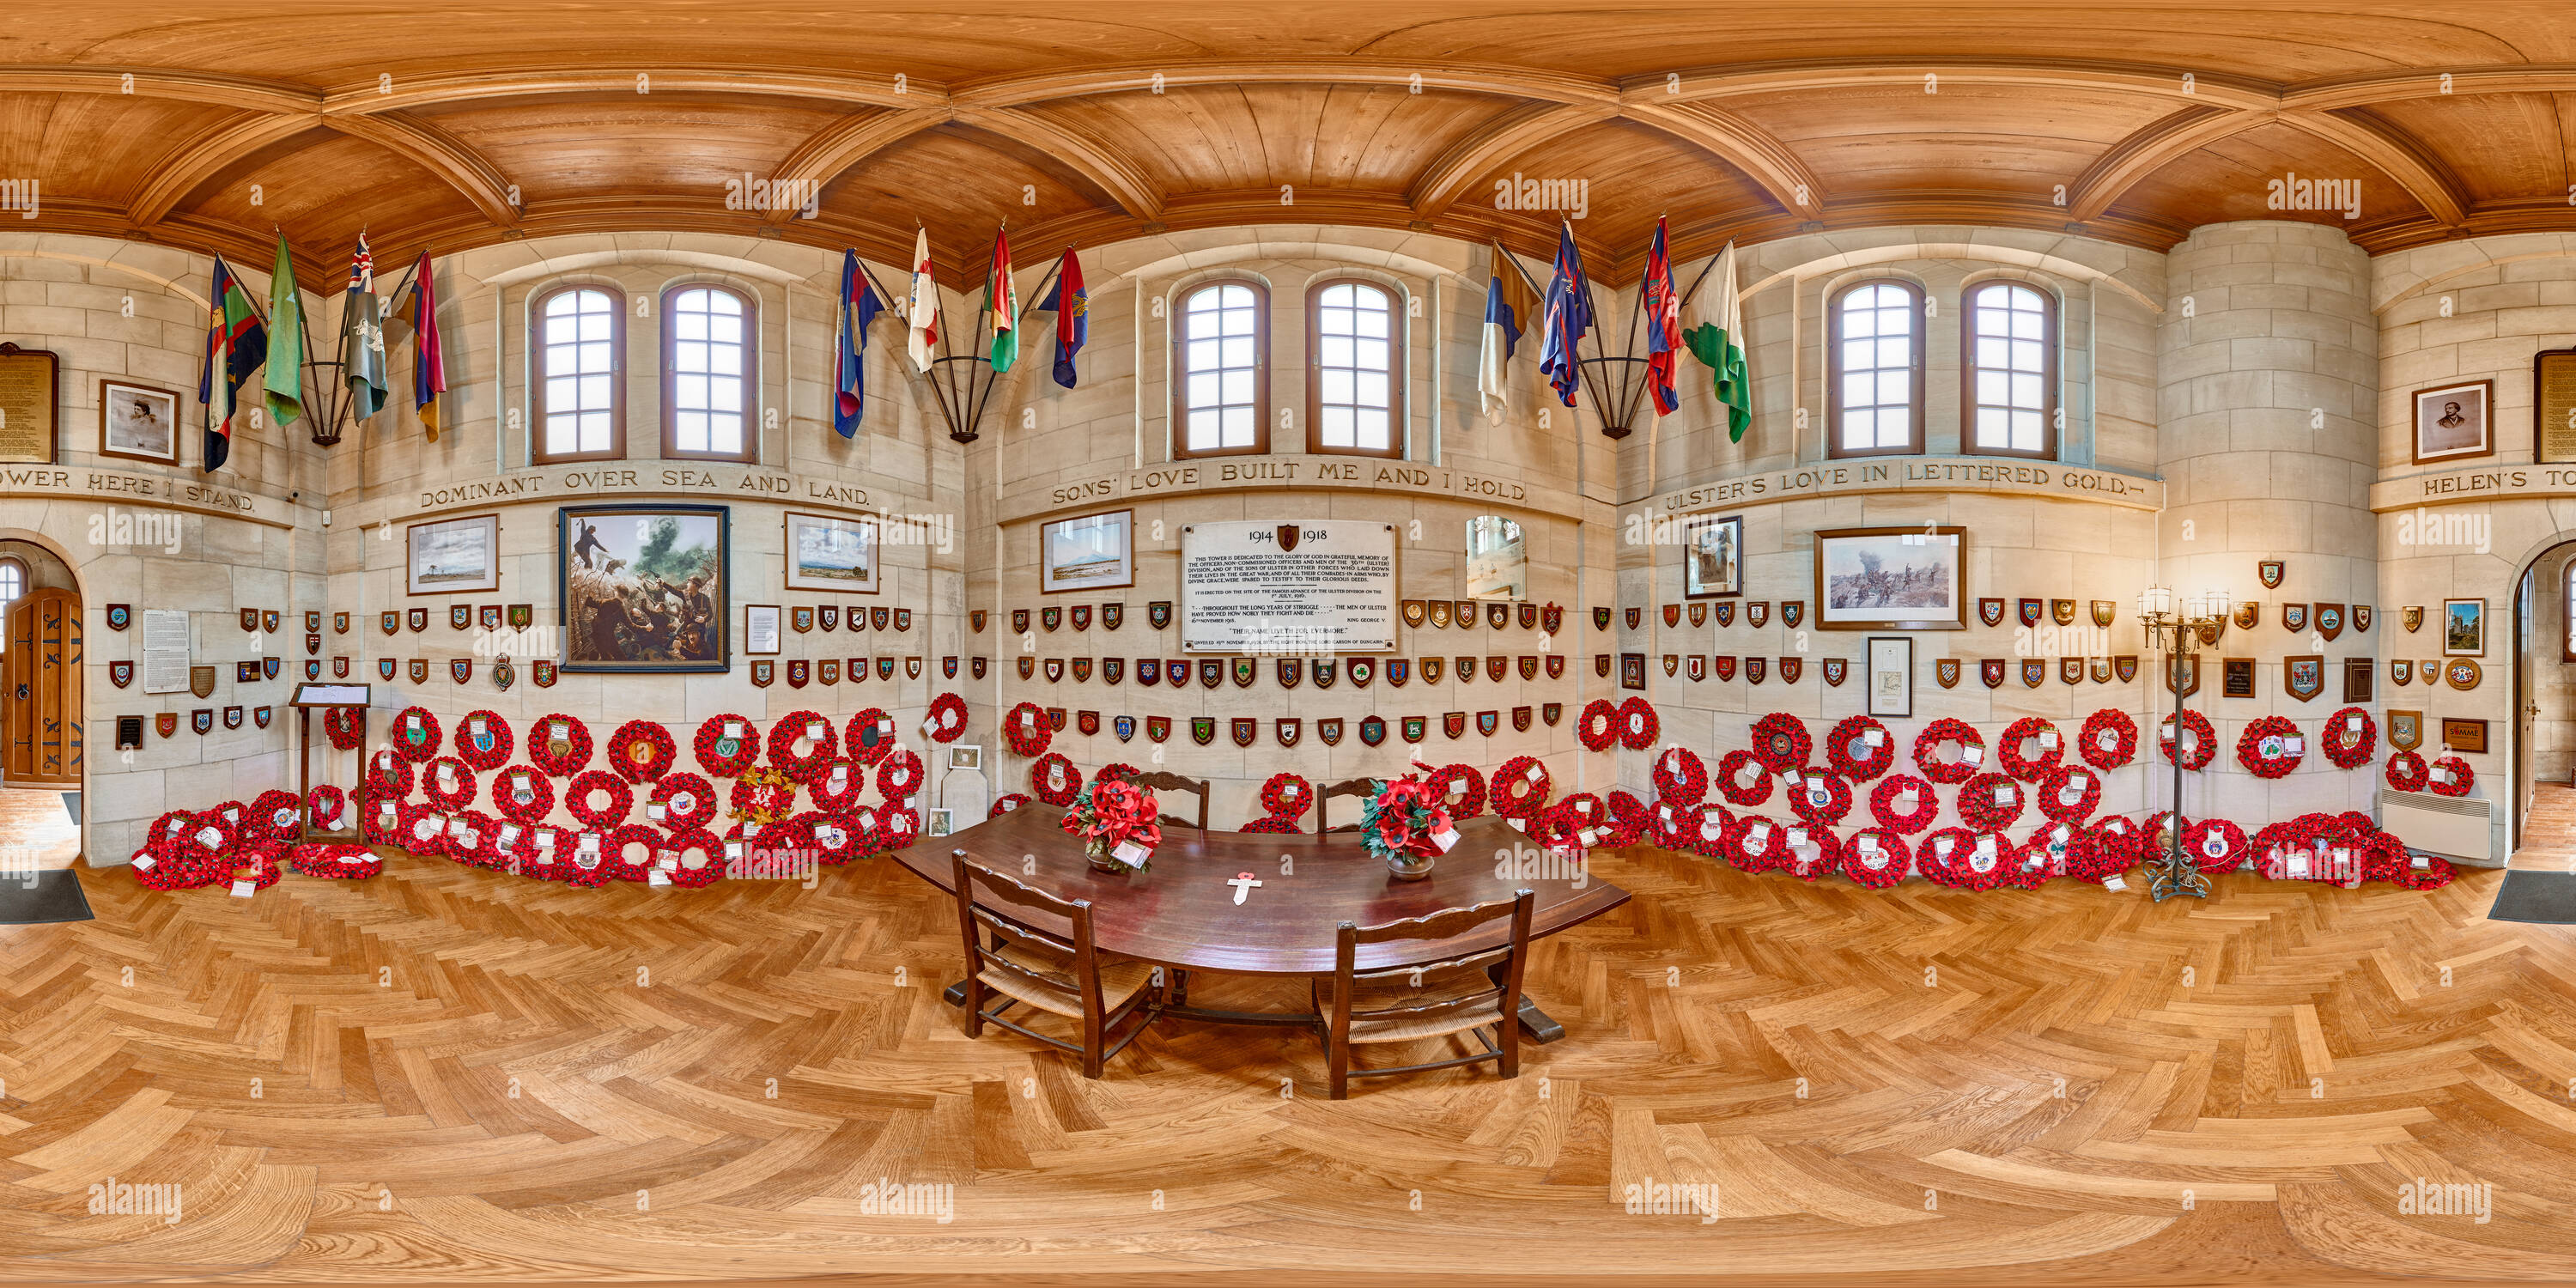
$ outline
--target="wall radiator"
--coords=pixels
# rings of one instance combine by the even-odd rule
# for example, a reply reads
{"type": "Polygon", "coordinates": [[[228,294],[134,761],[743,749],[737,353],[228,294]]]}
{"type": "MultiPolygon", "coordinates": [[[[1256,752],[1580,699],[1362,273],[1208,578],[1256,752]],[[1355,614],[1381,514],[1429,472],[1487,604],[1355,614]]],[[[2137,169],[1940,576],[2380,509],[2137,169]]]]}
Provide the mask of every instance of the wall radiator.
{"type": "Polygon", "coordinates": [[[2396,835],[2406,846],[2481,866],[2500,866],[2503,860],[2494,853],[2495,801],[2381,790],[2379,801],[2382,829],[2396,835]]]}

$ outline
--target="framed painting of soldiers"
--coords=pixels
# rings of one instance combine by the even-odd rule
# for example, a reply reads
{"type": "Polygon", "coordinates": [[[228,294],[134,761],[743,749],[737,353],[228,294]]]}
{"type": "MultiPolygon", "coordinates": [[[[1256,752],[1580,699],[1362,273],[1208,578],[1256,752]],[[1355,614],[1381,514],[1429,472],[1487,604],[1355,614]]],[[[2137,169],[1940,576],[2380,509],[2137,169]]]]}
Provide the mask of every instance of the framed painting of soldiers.
{"type": "Polygon", "coordinates": [[[721,672],[728,668],[730,637],[729,509],[719,505],[639,504],[568,507],[558,510],[558,595],[565,635],[564,672],[721,672]]]}

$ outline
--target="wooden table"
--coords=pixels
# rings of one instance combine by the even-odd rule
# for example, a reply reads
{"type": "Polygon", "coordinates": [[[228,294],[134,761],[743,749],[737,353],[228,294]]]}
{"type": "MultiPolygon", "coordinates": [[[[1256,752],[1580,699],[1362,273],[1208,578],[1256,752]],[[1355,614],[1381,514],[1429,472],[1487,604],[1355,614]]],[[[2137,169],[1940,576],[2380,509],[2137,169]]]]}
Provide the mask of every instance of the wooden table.
{"type": "MultiPolygon", "coordinates": [[[[1494,875],[1497,851],[1537,852],[1531,841],[1492,814],[1461,823],[1459,842],[1422,881],[1398,881],[1363,848],[1357,834],[1258,834],[1166,827],[1149,872],[1109,874],[1091,870],[1079,839],[1060,830],[1062,808],[1033,803],[944,838],[926,837],[894,856],[904,867],[953,896],[953,850],[965,850],[969,860],[1066,899],[1090,900],[1097,948],[1178,971],[1167,1015],[1223,1023],[1306,1026],[1312,1015],[1208,1010],[1186,1006],[1186,971],[1309,977],[1333,973],[1339,922],[1372,925],[1471,904],[1510,899],[1521,887],[1534,890],[1533,940],[1579,924],[1627,901],[1628,892],[1597,879],[1508,879],[1494,875]],[[1239,906],[1228,880],[1245,872],[1262,882],[1239,906]],[[1294,857],[1293,874],[1282,875],[1282,855],[1294,857]]],[[[1361,972],[1430,964],[1501,945],[1508,940],[1508,922],[1496,922],[1475,933],[1446,939],[1361,945],[1355,964],[1361,972]]],[[[1519,1019],[1534,1041],[1555,1042],[1564,1030],[1523,996],[1519,1019]]],[[[1032,916],[1026,908],[996,908],[1050,933],[1070,934],[1060,918],[1032,916]]],[[[962,982],[944,993],[949,1004],[963,1006],[962,982]]]]}

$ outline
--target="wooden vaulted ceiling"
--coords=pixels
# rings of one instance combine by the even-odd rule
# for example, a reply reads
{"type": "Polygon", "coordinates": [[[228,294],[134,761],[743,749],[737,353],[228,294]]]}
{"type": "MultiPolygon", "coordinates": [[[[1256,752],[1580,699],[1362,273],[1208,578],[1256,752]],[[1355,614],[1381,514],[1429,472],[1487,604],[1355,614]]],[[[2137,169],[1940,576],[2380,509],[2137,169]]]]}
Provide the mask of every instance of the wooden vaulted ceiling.
{"type": "Polygon", "coordinates": [[[162,3],[64,5],[42,0],[0,28],[0,177],[40,181],[40,219],[11,227],[94,232],[227,251],[260,263],[273,225],[317,268],[335,265],[363,226],[382,260],[558,232],[646,229],[752,232],[904,261],[917,219],[964,281],[1006,218],[1023,257],[1170,228],[1283,221],[1406,227],[1550,252],[1554,214],[1496,208],[1494,182],[1508,175],[1587,181],[1588,209],[1576,229],[1597,270],[1633,272],[1658,213],[1671,216],[1680,255],[1812,229],[1937,222],[2061,229],[2161,249],[2204,222],[2273,216],[2336,223],[2373,251],[2474,234],[2576,225],[2569,149],[2576,138],[2576,20],[2563,4],[1774,4],[1638,7],[1561,4],[1094,4],[1021,10],[880,3],[854,9],[662,0],[352,7],[322,3],[225,11],[162,3]],[[2269,208],[2267,181],[2291,175],[2360,181],[2360,216],[2269,208]],[[818,184],[819,216],[727,209],[726,182],[746,177],[818,184]]]}

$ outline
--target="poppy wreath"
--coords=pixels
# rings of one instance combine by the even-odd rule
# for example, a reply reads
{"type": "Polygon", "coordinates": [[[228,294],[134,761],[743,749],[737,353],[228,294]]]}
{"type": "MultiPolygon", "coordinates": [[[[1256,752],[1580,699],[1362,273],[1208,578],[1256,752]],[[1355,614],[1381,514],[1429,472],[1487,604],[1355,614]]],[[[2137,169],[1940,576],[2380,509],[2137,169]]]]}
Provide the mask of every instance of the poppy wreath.
{"type": "Polygon", "coordinates": [[[2262,779],[2278,779],[2290,773],[2303,757],[2284,750],[2281,754],[2269,756],[2262,754],[2261,743],[2266,738],[2288,739],[2298,736],[2297,726],[2285,717],[2266,715],[2248,723],[2241,732],[2236,747],[2236,759],[2250,772],[2262,779]]]}
{"type": "Polygon", "coordinates": [[[1892,737],[1880,721],[1865,715],[1855,715],[1838,722],[1827,736],[1828,761],[1835,772],[1856,783],[1871,782],[1887,772],[1893,765],[1895,754],[1892,737]],[[1874,733],[1877,737],[1873,746],[1869,736],[1874,733]]]}
{"type": "MultiPolygon", "coordinates": [[[[2314,834],[2297,821],[2282,821],[2267,825],[2258,830],[2251,839],[2252,856],[2249,865],[2268,880],[2289,880],[2287,851],[2295,849],[2316,850],[2314,834]]],[[[2326,872],[2312,860],[2307,875],[2295,879],[2306,880],[2326,880],[2326,872]]]]}
{"type": "Polygon", "coordinates": [[[177,839],[194,817],[186,810],[171,810],[157,818],[147,833],[144,845],[136,852],[136,856],[152,858],[157,861],[173,858],[180,852],[181,844],[177,839]]]}
{"type": "MultiPolygon", "coordinates": [[[[847,721],[843,734],[843,747],[857,763],[874,766],[894,749],[896,728],[889,714],[883,708],[867,707],[856,713],[847,721]]],[[[1042,711],[1039,718],[1041,725],[1047,724],[1042,711]]]]}
{"type": "Polygon", "coordinates": [[[498,842],[499,822],[488,815],[471,809],[461,812],[452,820],[444,843],[449,857],[462,864],[487,869],[506,868],[507,859],[498,842]],[[464,824],[463,835],[456,834],[456,823],[464,824]]]}
{"type": "Polygon", "coordinates": [[[724,712],[701,723],[693,738],[693,755],[701,772],[708,778],[734,778],[751,768],[763,747],[748,718],[724,712]],[[736,723],[740,724],[745,732],[736,741],[734,753],[729,756],[721,753],[719,746],[727,726],[736,723]]]}
{"type": "Polygon", "coordinates": [[[2124,712],[2104,707],[2086,718],[2079,736],[2079,755],[2097,770],[2107,771],[2129,764],[2135,755],[2138,733],[2135,721],[2124,712]]]}
{"type": "Polygon", "coordinates": [[[2368,763],[2375,755],[2378,733],[2376,725],[2367,712],[2357,706],[2347,706],[2329,717],[2320,736],[2321,746],[2328,760],[2339,769],[2351,770],[2368,763]],[[2351,726],[2356,717],[2360,723],[2356,732],[2351,726]]]}
{"type": "Polygon", "coordinates": [[[2184,848],[2199,871],[2208,874],[2231,872],[2245,865],[2253,853],[2251,844],[2242,828],[2227,819],[2205,818],[2190,824],[2183,833],[2184,848]]]}
{"type": "Polygon", "coordinates": [[[282,842],[294,840],[300,829],[296,798],[292,793],[270,788],[258,794],[250,804],[243,831],[248,839],[282,842]]]}
{"type": "Polygon", "coordinates": [[[493,775],[489,789],[490,802],[501,817],[529,826],[537,825],[553,810],[556,794],[552,780],[541,771],[521,766],[493,775]],[[516,781],[521,775],[525,776],[529,792],[529,801],[521,802],[516,799],[516,781]]]}
{"type": "Polygon", "coordinates": [[[1552,779],[1543,763],[1526,755],[1508,759],[1488,782],[1489,800],[1494,813],[1506,819],[1530,819],[1545,807],[1551,793],[1552,779]]]}
{"type": "Polygon", "coordinates": [[[2108,863],[2117,858],[2120,865],[2113,871],[2124,871],[2146,858],[2146,834],[2139,824],[2125,816],[2111,815],[2099,821],[2089,830],[2103,853],[2103,862],[2108,863]]]}
{"type": "Polygon", "coordinates": [[[771,768],[748,770],[733,782],[728,795],[729,815],[742,823],[760,826],[781,821],[793,815],[797,783],[782,772],[771,768]]]}
{"type": "Polygon", "coordinates": [[[1784,869],[1801,879],[1812,883],[1837,872],[1848,858],[1847,843],[1828,827],[1817,826],[1806,829],[1808,842],[1817,851],[1811,857],[1793,845],[1784,869]]]}
{"type": "Polygon", "coordinates": [[[2433,794],[2446,797],[2465,797],[2470,792],[2475,780],[2474,772],[2466,761],[2457,756],[2445,755],[2433,761],[2430,785],[2433,794]]]}
{"type": "Polygon", "coordinates": [[[167,812],[154,822],[143,847],[130,856],[130,865],[138,883],[148,888],[165,890],[194,888],[211,883],[215,875],[211,865],[199,865],[191,855],[191,848],[184,838],[195,826],[195,815],[182,810],[167,812]]]}
{"type": "Polygon", "coordinates": [[[919,838],[921,827],[919,813],[908,806],[883,811],[877,835],[878,848],[882,853],[907,848],[919,838]]]}
{"type": "Polygon", "coordinates": [[[1604,798],[1608,817],[1603,846],[1617,848],[1633,844],[1644,834],[1648,812],[1644,802],[1633,793],[1615,789],[1604,798]]]}
{"type": "MultiPolygon", "coordinates": [[[[647,802],[663,807],[661,825],[666,831],[708,826],[717,813],[717,799],[708,780],[693,773],[683,772],[662,777],[651,789],[647,802]]],[[[847,793],[854,796],[864,782],[864,777],[854,776],[847,793]]]]}
{"type": "Polygon", "coordinates": [[[2386,882],[2408,890],[2429,890],[2447,885],[2457,876],[2456,868],[2447,860],[2439,856],[2427,856],[2427,866],[2418,870],[2400,840],[2392,834],[2382,833],[2374,837],[2364,860],[2364,879],[2386,882]]]}
{"type": "Polygon", "coordinates": [[[1426,783],[1439,798],[1454,822],[1478,816],[1485,812],[1488,802],[1487,782],[1482,773],[1469,764],[1454,763],[1444,766],[1427,776],[1426,783]]]}
{"type": "Polygon", "coordinates": [[[1721,758],[1715,786],[1729,803],[1742,807],[1758,806],[1768,799],[1772,790],[1772,781],[1767,771],[1756,775],[1749,786],[1742,781],[1746,769],[1761,767],[1759,759],[1750,750],[1738,749],[1729,751],[1721,758]]]}
{"type": "Polygon", "coordinates": [[[1705,799],[1710,784],[1703,761],[1689,749],[1675,745],[1656,759],[1652,773],[1652,783],[1658,799],[1682,805],[1696,805],[1705,799]]]}
{"type": "Polygon", "coordinates": [[[314,788],[306,800],[307,817],[324,830],[337,831],[343,826],[343,814],[349,802],[343,790],[333,785],[326,784],[314,788]]]}
{"type": "Polygon", "coordinates": [[[1599,797],[1591,793],[1578,792],[1561,799],[1551,806],[1549,812],[1556,816],[1564,828],[1578,843],[1588,848],[1598,843],[1598,834],[1607,822],[1607,810],[1599,797]],[[1588,842],[1580,834],[1587,830],[1594,832],[1596,837],[1588,842]]]}
{"type": "Polygon", "coordinates": [[[323,719],[324,730],[331,746],[340,750],[354,750],[362,744],[364,723],[362,709],[341,707],[325,708],[323,719]]]}
{"type": "Polygon", "coordinates": [[[664,841],[664,831],[642,823],[628,823],[617,828],[603,840],[601,871],[612,879],[629,882],[648,883],[664,841]],[[627,854],[629,845],[642,847],[641,857],[627,854]]]}
{"type": "Polygon", "coordinates": [[[1991,890],[2015,881],[2021,874],[2020,848],[1999,831],[1956,828],[1934,833],[1920,854],[1926,856],[1919,860],[1931,880],[1953,888],[1976,891],[1991,890]],[[1954,841],[1946,857],[1938,855],[1938,839],[1947,836],[1954,841]],[[1979,858],[1979,842],[1990,841],[1991,860],[1979,858]]]}
{"type": "Polygon", "coordinates": [[[2136,860],[2129,834],[2106,832],[2099,828],[2079,828],[2070,839],[2065,850],[2064,874],[2068,877],[2099,885],[2126,871],[2136,860]]]}
{"type": "Polygon", "coordinates": [[[1681,836],[1683,847],[1701,855],[1722,859],[1727,857],[1728,837],[1736,826],[1737,817],[1717,803],[1711,802],[1682,813],[1681,836]]]}
{"type": "Polygon", "coordinates": [[[1261,818],[1249,821],[1237,831],[1241,833],[1280,834],[1296,834],[1301,831],[1297,818],[1274,815],[1268,815],[1261,818]]]}
{"type": "Polygon", "coordinates": [[[526,757],[530,763],[557,777],[568,777],[582,771],[591,757],[593,746],[592,736],[583,721],[563,713],[548,713],[530,725],[527,737],[526,757]],[[556,720],[564,723],[567,750],[561,754],[554,753],[546,734],[556,720]]]}
{"type": "Polygon", "coordinates": [[[508,761],[515,741],[508,721],[495,712],[488,710],[475,710],[460,719],[452,741],[452,754],[479,772],[486,772],[508,761]],[[479,748],[474,745],[470,730],[478,718],[492,742],[489,748],[479,748]]]}
{"type": "Polygon", "coordinates": [[[1045,752],[1052,738],[1053,728],[1043,709],[1034,703],[1024,701],[1014,706],[1006,715],[1003,725],[1003,735],[1013,754],[1025,757],[1037,757],[1045,752]]]}
{"type": "Polygon", "coordinates": [[[589,830],[607,831],[623,823],[632,810],[633,796],[629,785],[617,775],[604,770],[588,770],[572,779],[564,798],[564,807],[589,830]],[[609,798],[605,807],[593,803],[592,796],[604,792],[609,798]]]}
{"type": "Polygon", "coordinates": [[[1081,788],[1082,774],[1062,753],[1048,752],[1031,765],[1032,791],[1039,800],[1050,805],[1063,806],[1071,803],[1081,788]]]}
{"type": "Polygon", "coordinates": [[[1976,831],[1997,831],[2017,820],[2024,808],[2025,800],[2021,784],[2001,773],[1989,772],[1976,775],[1960,786],[1955,803],[1961,821],[1976,831]]]}
{"type": "MultiPolygon", "coordinates": [[[[2192,747],[2182,759],[2182,769],[2193,771],[2201,770],[2215,758],[2215,731],[2208,719],[2197,711],[2184,711],[2182,725],[2192,739],[2192,747]]],[[[2169,715],[2160,724],[2160,752],[2168,764],[2174,761],[2173,717],[2169,715]]]]}
{"type": "Polygon", "coordinates": [[[478,781],[474,772],[462,761],[453,757],[441,757],[426,766],[422,775],[422,791],[434,807],[451,812],[463,809],[471,804],[477,792],[478,781]],[[446,769],[452,776],[443,787],[440,772],[446,769]]]}
{"type": "Polygon", "coordinates": [[[1032,798],[1024,793],[1008,793],[997,799],[988,812],[988,818],[997,818],[1030,802],[1032,798]]]}
{"type": "Polygon", "coordinates": [[[369,760],[362,784],[371,795],[399,800],[409,796],[414,785],[415,773],[411,763],[388,751],[381,751],[369,760]]]}
{"type": "Polygon", "coordinates": [[[1998,763],[2003,772],[2022,782],[2036,782],[2046,777],[2057,767],[2064,752],[2063,739],[2055,736],[2057,732],[2053,722],[2037,717],[2026,717],[2013,721],[2003,732],[1998,745],[1998,763]],[[2021,747],[2028,741],[2040,741],[2042,753],[2035,757],[2022,755],[2021,747]]]}
{"type": "MultiPolygon", "coordinates": [[[[859,805],[844,815],[853,832],[853,843],[858,855],[870,855],[884,852],[881,814],[875,806],[859,805]]],[[[1014,793],[1006,796],[1006,800],[1015,800],[1011,808],[1028,803],[1029,798],[1022,794],[1014,793]]]]}
{"type": "Polygon", "coordinates": [[[1954,718],[1942,718],[1934,721],[1917,735],[1912,748],[1913,761],[1922,776],[1937,784],[1954,785],[1964,782],[1978,773],[1984,757],[1983,739],[1972,726],[1954,718]],[[1959,743],[1961,751],[1960,760],[1943,762],[1936,754],[1941,745],[1949,742],[1959,743]]]}
{"type": "Polygon", "coordinates": [[[2380,829],[2370,815],[2359,811],[2347,811],[2334,816],[2345,832],[2357,843],[2364,843],[2380,829]]]}
{"type": "MultiPolygon", "coordinates": [[[[1269,816],[1299,817],[1312,801],[1311,785],[1306,779],[1296,774],[1283,772],[1269,776],[1260,792],[1260,803],[1269,816]]],[[[1097,777],[1106,778],[1110,772],[1104,769],[1097,777]]]]}
{"type": "Polygon", "coordinates": [[[702,888],[712,885],[724,876],[723,843],[705,827],[689,827],[668,832],[657,848],[660,854],[668,854],[673,864],[667,874],[673,885],[682,888],[702,888]],[[700,861],[695,867],[690,862],[693,850],[700,861]]]}
{"type": "Polygon", "coordinates": [[[1630,697],[1621,703],[1618,712],[1618,734],[1621,745],[1630,751],[1643,751],[1653,746],[1660,734],[1659,718],[1653,706],[1641,695],[1630,697]]]}
{"type": "Polygon", "coordinates": [[[955,693],[943,692],[933,699],[926,715],[931,728],[929,736],[936,742],[949,744],[961,736],[967,727],[968,713],[965,701],[955,693]]]}
{"type": "Polygon", "coordinates": [[[2384,772],[2385,783],[2392,789],[2403,792],[2422,792],[2428,780],[2426,761],[2414,750],[2400,750],[2390,757],[2384,772]]]}
{"type": "Polygon", "coordinates": [[[1784,824],[1758,815],[1745,815],[1737,818],[1730,824],[1719,844],[1719,855],[1732,865],[1748,873],[1775,871],[1788,866],[1793,859],[1784,824]]]}
{"type": "Polygon", "coordinates": [[[1974,833],[1963,827],[1953,826],[1936,830],[1916,842],[1914,852],[1916,872],[1932,882],[1946,887],[1957,884],[1949,870],[1950,857],[1974,845],[1974,833]]]}
{"type": "Polygon", "coordinates": [[[868,838],[846,815],[836,812],[818,812],[798,817],[811,834],[818,861],[827,866],[841,866],[869,852],[864,846],[868,838]]]}
{"type": "Polygon", "coordinates": [[[1773,774],[1788,774],[1806,764],[1812,754],[1812,740],[1801,721],[1785,713],[1774,712],[1757,719],[1751,730],[1751,755],[1773,774]]]}
{"type": "Polygon", "coordinates": [[[870,784],[870,775],[845,760],[836,762],[825,772],[817,775],[804,783],[815,809],[829,813],[843,812],[856,804],[861,794],[870,784]],[[836,773],[839,780],[838,788],[833,785],[836,773]]]}
{"type": "Polygon", "coordinates": [[[1618,706],[1605,699],[1594,699],[1587,703],[1580,715],[1576,729],[1580,743],[1587,751],[1598,752],[1608,749],[1617,739],[1618,706]]]}
{"type": "Polygon", "coordinates": [[[1840,873],[1851,881],[1866,888],[1881,889],[1891,887],[1908,875],[1912,867],[1911,851],[1901,836],[1884,828],[1864,828],[1854,833],[1843,845],[1840,873]]]}
{"type": "Polygon", "coordinates": [[[236,882],[246,880],[254,891],[274,885],[282,876],[282,862],[286,847],[274,841],[255,841],[246,844],[240,853],[239,860],[227,873],[228,880],[236,882]],[[245,867],[252,869],[252,875],[247,878],[240,877],[240,869],[245,867]]]}
{"type": "Polygon", "coordinates": [[[397,713],[393,720],[390,746],[399,757],[413,763],[424,762],[437,756],[441,740],[441,727],[435,715],[423,707],[415,705],[397,713]],[[419,722],[422,737],[416,743],[403,736],[403,732],[415,717],[419,722]]]}
{"type": "Polygon", "coordinates": [[[1093,774],[1094,782],[1107,781],[1130,781],[1141,772],[1137,767],[1125,762],[1113,762],[1093,774]]]}
{"type": "Polygon", "coordinates": [[[1870,802],[1871,814],[1878,826],[1875,830],[1908,835],[1921,831],[1937,817],[1940,803],[1932,783],[1913,775],[1900,773],[1882,779],[1872,791],[1870,802]],[[1915,803],[1910,812],[1898,813],[1896,807],[1898,797],[1909,788],[1915,792],[1915,803]]]}
{"type": "Polygon", "coordinates": [[[923,760],[909,749],[898,749],[877,767],[875,782],[880,797],[889,802],[899,803],[920,791],[926,777],[923,760]]]}
{"type": "Polygon", "coordinates": [[[1850,811],[1854,803],[1854,794],[1850,785],[1839,776],[1810,766],[1803,771],[1788,793],[1790,806],[1806,822],[1821,827],[1837,826],[1850,811]],[[1819,803],[1814,797],[1820,789],[1827,799],[1819,803]]]}
{"type": "MultiPolygon", "coordinates": [[[[2142,860],[2165,854],[2170,846],[2170,839],[2166,834],[2167,828],[2176,824],[2176,817],[2171,810],[2160,810],[2150,815],[2140,824],[2136,843],[2142,860]]],[[[2179,826],[2188,827],[2191,821],[2187,816],[2179,820],[2179,826]]]]}
{"type": "Polygon", "coordinates": [[[2098,772],[2075,765],[2061,765],[2040,784],[2036,802],[2042,814],[2051,820],[2081,827],[2099,806],[2102,794],[2101,779],[2098,772]],[[2077,799],[2069,803],[2064,797],[2071,788],[2078,791],[2077,799]]]}
{"type": "Polygon", "coordinates": [[[1648,813],[1644,826],[1644,836],[1655,844],[1666,849],[1685,850],[1694,848],[1692,841],[1685,838],[1687,831],[1698,812],[1698,808],[1678,805],[1668,800],[1658,802],[1648,813]]]}
{"type": "Polygon", "coordinates": [[[404,846],[409,836],[410,814],[418,807],[391,796],[379,796],[361,814],[362,834],[370,844],[404,846]]]}
{"type": "Polygon", "coordinates": [[[800,709],[772,723],[765,741],[769,766],[798,782],[807,782],[826,771],[838,754],[839,736],[832,723],[814,711],[800,709]],[[811,750],[801,756],[793,750],[797,741],[808,738],[814,726],[820,726],[821,735],[810,739],[811,750]]]}
{"type": "Polygon", "coordinates": [[[291,861],[294,870],[304,876],[327,879],[368,879],[382,872],[383,861],[363,846],[350,844],[308,844],[295,847],[291,861]]]}
{"type": "Polygon", "coordinates": [[[406,812],[403,819],[403,835],[398,843],[407,851],[418,856],[437,857],[446,855],[447,819],[424,805],[406,812]]]}
{"type": "Polygon", "coordinates": [[[633,719],[621,725],[610,738],[606,747],[608,767],[633,784],[657,780],[670,771],[676,760],[676,745],[669,732],[659,723],[633,719]]]}
{"type": "Polygon", "coordinates": [[[2062,823],[2035,830],[2028,839],[2007,851],[2010,870],[2002,884],[2022,889],[2038,889],[2063,871],[2067,852],[2076,842],[2078,830],[2062,823]]]}

